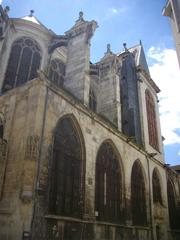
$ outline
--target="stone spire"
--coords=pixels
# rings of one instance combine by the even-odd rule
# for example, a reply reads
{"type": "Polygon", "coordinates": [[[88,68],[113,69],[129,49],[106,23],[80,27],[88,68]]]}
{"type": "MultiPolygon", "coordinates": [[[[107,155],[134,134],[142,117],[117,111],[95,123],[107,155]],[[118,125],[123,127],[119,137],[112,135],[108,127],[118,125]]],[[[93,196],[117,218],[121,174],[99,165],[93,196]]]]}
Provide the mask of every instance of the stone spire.
{"type": "Polygon", "coordinates": [[[34,11],[35,10],[30,10],[30,12],[29,17],[33,17],[34,11]]]}

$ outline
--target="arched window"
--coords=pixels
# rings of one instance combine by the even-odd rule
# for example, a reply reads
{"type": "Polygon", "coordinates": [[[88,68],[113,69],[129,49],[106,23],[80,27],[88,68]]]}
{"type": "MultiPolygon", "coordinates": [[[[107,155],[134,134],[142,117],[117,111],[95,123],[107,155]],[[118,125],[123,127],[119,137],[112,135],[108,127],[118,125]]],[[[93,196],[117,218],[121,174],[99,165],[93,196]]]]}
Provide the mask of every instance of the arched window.
{"type": "Polygon", "coordinates": [[[94,111],[96,111],[97,105],[97,101],[94,93],[92,89],[90,89],[89,98],[89,108],[94,111]]]}
{"type": "Polygon", "coordinates": [[[49,70],[49,80],[53,82],[56,86],[61,87],[63,86],[65,74],[65,64],[58,59],[53,59],[51,62],[49,70]]]}
{"type": "Polygon", "coordinates": [[[37,71],[40,65],[41,58],[41,54],[40,49],[36,41],[26,37],[22,37],[13,43],[8,63],[4,81],[2,92],[4,92],[17,86],[19,86],[25,83],[29,80],[31,80],[37,77],[37,71]]]}
{"type": "Polygon", "coordinates": [[[98,214],[97,219],[99,220],[113,222],[122,222],[122,213],[121,209],[122,205],[122,178],[117,156],[114,151],[111,145],[107,142],[102,144],[99,150],[97,155],[96,166],[96,171],[95,194],[95,209],[98,214]]]}
{"type": "Polygon", "coordinates": [[[146,199],[145,182],[143,174],[141,165],[139,161],[137,159],[133,165],[132,169],[131,178],[131,195],[132,213],[132,217],[133,225],[138,225],[143,226],[147,225],[147,220],[146,203],[146,199]]]}
{"type": "Polygon", "coordinates": [[[65,216],[80,217],[82,216],[84,197],[84,160],[82,156],[83,154],[80,139],[73,121],[70,117],[65,117],[59,121],[56,128],[54,137],[53,154],[52,166],[51,181],[50,191],[49,208],[50,213],[65,216]]]}
{"type": "Polygon", "coordinates": [[[161,188],[160,181],[158,173],[156,169],[154,169],[152,177],[153,194],[153,202],[156,203],[160,203],[162,206],[162,201],[161,188]]]}
{"type": "Polygon", "coordinates": [[[158,138],[157,130],[156,115],[155,104],[152,96],[149,90],[147,90],[145,91],[146,103],[147,116],[148,124],[149,142],[150,145],[157,150],[159,149],[158,138]]]}
{"type": "Polygon", "coordinates": [[[167,186],[168,203],[169,214],[169,218],[170,224],[171,229],[177,229],[178,227],[178,223],[180,228],[180,225],[178,217],[178,213],[176,205],[175,195],[174,191],[174,187],[170,179],[168,179],[167,186]]]}

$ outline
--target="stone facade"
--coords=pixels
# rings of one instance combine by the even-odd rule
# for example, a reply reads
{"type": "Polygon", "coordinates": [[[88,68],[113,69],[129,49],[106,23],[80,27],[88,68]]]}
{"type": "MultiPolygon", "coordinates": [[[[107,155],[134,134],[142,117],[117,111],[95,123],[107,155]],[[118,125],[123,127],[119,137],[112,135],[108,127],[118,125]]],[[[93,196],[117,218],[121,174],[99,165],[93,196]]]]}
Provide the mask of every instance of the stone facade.
{"type": "Polygon", "coordinates": [[[112,53],[109,44],[104,57],[97,64],[91,64],[89,57],[90,40],[97,26],[95,21],[85,21],[81,12],[74,26],[62,36],[56,35],[51,31],[47,29],[31,14],[23,19],[9,19],[6,10],[0,9],[3,15],[2,22],[6,24],[2,31],[4,37],[0,41],[0,84],[1,88],[0,105],[0,133],[0,170],[0,239],[9,240],[27,239],[40,240],[61,239],[65,240],[86,239],[96,240],[141,239],[147,240],[154,239],[162,240],[179,239],[179,224],[169,224],[169,214],[173,220],[178,211],[180,192],[179,186],[180,180],[178,174],[166,166],[164,162],[162,140],[160,129],[157,99],[158,88],[150,77],[141,44],[129,49],[125,48],[124,52],[118,54],[112,53]],[[107,145],[113,152],[116,159],[116,168],[111,170],[120,177],[121,182],[114,180],[112,176],[108,175],[109,169],[103,173],[103,198],[102,205],[97,205],[97,161],[101,147],[107,145]],[[31,77],[34,68],[32,56],[37,56],[37,48],[40,53],[39,69],[33,80],[25,77],[26,70],[31,77]],[[156,122],[158,149],[149,144],[149,135],[151,135],[151,121],[156,122]],[[55,64],[53,69],[61,69],[65,65],[66,71],[64,78],[58,78],[55,73],[50,74],[51,64],[54,59],[59,60],[59,68],[55,64]],[[146,213],[146,219],[142,222],[141,214],[134,216],[133,202],[134,196],[132,192],[143,202],[137,202],[137,206],[146,213]],[[150,119],[146,95],[147,88],[152,98],[154,119],[150,119]],[[111,207],[115,206],[114,199],[118,200],[116,207],[120,208],[121,218],[115,221],[107,220],[110,215],[116,216],[117,209],[112,213],[111,207]],[[72,144],[76,143],[80,151],[81,162],[73,161],[71,154],[75,157],[76,149],[68,145],[71,137],[72,144]],[[142,188],[140,193],[133,180],[132,173],[137,164],[140,170],[137,180],[142,188]],[[26,49],[32,49],[28,56],[32,61],[19,71],[26,49]],[[57,135],[58,125],[71,123],[72,129],[65,136],[63,132],[67,125],[57,135]],[[116,183],[121,189],[121,197],[107,195],[116,183]],[[63,176],[62,181],[68,185],[60,194],[56,193],[54,198],[52,192],[64,187],[61,181],[57,180],[59,176],[63,176]],[[167,182],[169,178],[174,188],[170,198],[167,193],[167,182]],[[11,66],[12,51],[20,49],[21,55],[15,55],[16,61],[11,66]],[[68,183],[79,191],[69,195],[64,192],[69,189],[68,183]],[[66,161],[70,161],[71,174],[61,156],[66,156],[66,161]],[[177,209],[175,214],[167,210],[171,203],[177,209]],[[62,139],[59,143],[59,148],[64,144],[60,155],[55,143],[62,139]],[[50,210],[50,205],[57,205],[58,211],[50,210]],[[65,209],[59,208],[58,201],[64,203],[65,209]],[[101,207],[106,210],[109,206],[108,213],[101,213],[101,207]],[[72,197],[77,202],[78,206],[73,206],[72,197]],[[37,42],[37,46],[28,40],[32,39],[37,42]],[[56,83],[63,80],[62,88],[56,83]],[[143,224],[135,223],[134,217],[143,224]],[[65,153],[69,146],[72,152],[65,153]],[[13,70],[19,58],[19,65],[13,70]],[[158,179],[153,178],[155,171],[158,179]],[[11,74],[15,70],[17,77],[11,74]],[[77,213],[71,209],[80,209],[77,213]],[[79,177],[72,179],[79,172],[79,177]],[[58,165],[64,163],[64,168],[58,165]],[[140,175],[143,183],[139,182],[140,175]],[[75,167],[81,171],[74,171],[75,167]],[[54,191],[53,184],[57,187],[54,191]],[[7,86],[13,86],[10,90],[7,86]]]}

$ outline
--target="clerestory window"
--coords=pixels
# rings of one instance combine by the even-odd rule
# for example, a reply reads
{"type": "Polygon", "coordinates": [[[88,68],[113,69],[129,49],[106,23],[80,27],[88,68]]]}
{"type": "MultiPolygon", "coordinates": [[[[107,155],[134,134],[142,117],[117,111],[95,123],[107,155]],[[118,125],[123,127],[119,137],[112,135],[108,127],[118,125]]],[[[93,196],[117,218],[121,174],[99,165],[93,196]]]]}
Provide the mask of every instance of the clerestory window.
{"type": "Polygon", "coordinates": [[[41,52],[39,47],[36,41],[27,37],[23,37],[18,39],[13,43],[5,75],[4,81],[2,89],[2,92],[6,92],[6,91],[16,87],[22,85],[28,81],[33,79],[37,77],[37,70],[39,69],[41,58],[41,52]]]}

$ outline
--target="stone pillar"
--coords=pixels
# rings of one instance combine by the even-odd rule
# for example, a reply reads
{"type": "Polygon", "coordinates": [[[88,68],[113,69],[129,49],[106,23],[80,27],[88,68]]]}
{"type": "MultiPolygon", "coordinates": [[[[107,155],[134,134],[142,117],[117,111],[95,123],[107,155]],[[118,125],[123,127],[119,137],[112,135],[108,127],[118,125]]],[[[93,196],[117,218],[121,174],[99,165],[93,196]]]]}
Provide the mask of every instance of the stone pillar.
{"type": "Polygon", "coordinates": [[[107,47],[107,51],[104,56],[101,60],[99,64],[100,74],[100,84],[99,88],[98,105],[98,113],[104,116],[105,117],[120,129],[121,129],[121,113],[120,98],[119,77],[117,74],[118,68],[118,60],[115,54],[112,53],[110,49],[110,45],[108,43],[107,47]]]}
{"type": "Polygon", "coordinates": [[[89,22],[83,19],[83,14],[81,11],[79,14],[79,18],[74,26],[70,30],[65,33],[68,39],[67,54],[66,74],[65,78],[64,87],[73,95],[78,99],[88,106],[89,102],[89,89],[90,85],[89,68],[89,56],[90,40],[94,32],[97,27],[97,23],[94,21],[89,22]]]}

